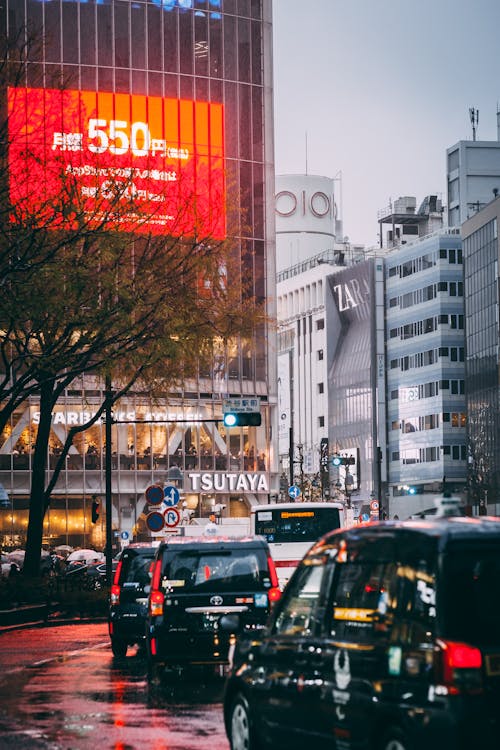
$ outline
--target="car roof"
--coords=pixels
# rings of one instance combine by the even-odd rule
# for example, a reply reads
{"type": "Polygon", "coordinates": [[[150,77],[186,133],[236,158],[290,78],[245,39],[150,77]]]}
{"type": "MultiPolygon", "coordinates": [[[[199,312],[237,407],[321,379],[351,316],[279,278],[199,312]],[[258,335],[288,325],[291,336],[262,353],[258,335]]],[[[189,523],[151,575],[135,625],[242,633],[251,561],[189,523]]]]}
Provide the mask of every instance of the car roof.
{"type": "Polygon", "coordinates": [[[120,555],[123,555],[130,551],[136,554],[142,553],[147,554],[155,553],[159,545],[158,544],[154,545],[146,543],[133,543],[135,544],[130,544],[123,548],[120,555]]]}
{"type": "Polygon", "coordinates": [[[255,548],[256,546],[264,548],[268,547],[266,540],[260,536],[236,537],[215,536],[193,537],[184,537],[176,536],[162,542],[159,549],[162,550],[168,548],[199,549],[203,548],[218,549],[237,549],[243,547],[255,548]]]}
{"type": "Polygon", "coordinates": [[[418,535],[429,540],[435,540],[442,548],[448,541],[469,540],[500,540],[500,519],[496,517],[480,517],[453,516],[423,519],[411,519],[404,521],[390,520],[363,524],[330,532],[324,538],[331,542],[340,535],[347,541],[358,542],[364,540],[393,537],[418,535]]]}

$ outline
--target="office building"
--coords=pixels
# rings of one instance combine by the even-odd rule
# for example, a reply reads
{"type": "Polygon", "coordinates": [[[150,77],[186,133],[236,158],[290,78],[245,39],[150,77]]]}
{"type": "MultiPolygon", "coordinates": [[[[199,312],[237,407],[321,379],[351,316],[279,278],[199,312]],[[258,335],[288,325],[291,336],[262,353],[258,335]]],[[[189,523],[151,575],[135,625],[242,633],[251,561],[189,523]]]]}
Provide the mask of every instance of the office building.
{"type": "MultiPolygon", "coordinates": [[[[388,247],[385,262],[386,292],[387,442],[388,479],[387,502],[390,513],[406,519],[411,513],[434,507],[434,498],[445,490],[465,498],[466,460],[466,432],[463,275],[460,228],[436,229],[436,220],[442,214],[439,198],[430,195],[422,203],[417,213],[415,198],[411,202],[411,212],[402,211],[399,204],[397,213],[385,215],[385,221],[400,230],[396,246],[388,247]],[[418,229],[413,240],[403,231],[404,224],[398,225],[400,216],[418,229]]],[[[410,205],[408,199],[403,199],[406,208],[410,205]]]]}
{"type": "MultiPolygon", "coordinates": [[[[268,316],[275,317],[275,270],[274,215],[269,209],[274,193],[271,0],[187,0],[150,1],[6,0],[0,8],[0,33],[12,39],[31,33],[43,43],[29,47],[26,75],[9,94],[32,108],[42,101],[45,113],[59,117],[68,103],[83,112],[87,106],[97,108],[87,133],[95,154],[113,140],[115,153],[126,152],[125,131],[133,153],[142,153],[145,143],[158,148],[164,143],[160,125],[162,113],[171,113],[184,137],[183,130],[204,132],[223,158],[228,192],[237,215],[246,216],[245,254],[237,247],[241,264],[250,262],[256,296],[269,299],[268,316]]],[[[250,505],[267,501],[278,489],[278,460],[273,448],[277,400],[275,335],[272,327],[259,329],[245,346],[233,346],[218,372],[204,373],[164,403],[151,403],[144,393],[130,393],[114,410],[121,423],[112,427],[113,468],[112,511],[114,533],[135,537],[144,517],[146,488],[153,484],[176,483],[194,516],[205,517],[215,504],[224,505],[226,515],[248,515],[250,505]],[[263,426],[228,430],[222,424],[223,400],[229,397],[259,399],[263,426]]],[[[98,422],[75,441],[66,466],[57,483],[45,521],[46,540],[51,543],[102,544],[103,524],[90,525],[91,496],[104,497],[104,426],[98,422]]],[[[22,545],[27,525],[32,447],[36,436],[39,410],[35,399],[19,408],[0,438],[0,478],[10,501],[0,511],[0,543],[22,545]]],[[[53,414],[48,475],[70,425],[84,423],[103,400],[103,384],[84,377],[71,384],[53,414]]],[[[54,149],[60,151],[80,148],[79,133],[49,132],[50,117],[41,123],[54,149]]],[[[162,180],[161,175],[150,173],[149,180],[162,180]]]]}
{"type": "Polygon", "coordinates": [[[465,279],[466,341],[466,392],[468,421],[467,460],[469,491],[469,502],[475,513],[498,515],[500,511],[498,496],[500,484],[500,422],[498,373],[500,364],[498,343],[499,339],[499,253],[498,228],[500,220],[500,198],[496,198],[477,212],[462,225],[465,279]]]}

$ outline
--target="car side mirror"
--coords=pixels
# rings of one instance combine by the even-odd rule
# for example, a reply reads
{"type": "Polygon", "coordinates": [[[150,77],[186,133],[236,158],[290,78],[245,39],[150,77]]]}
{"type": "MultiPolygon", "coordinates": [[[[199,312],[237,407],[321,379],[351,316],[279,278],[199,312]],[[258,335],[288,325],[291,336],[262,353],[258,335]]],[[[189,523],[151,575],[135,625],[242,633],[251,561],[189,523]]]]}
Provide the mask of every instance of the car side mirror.
{"type": "Polygon", "coordinates": [[[239,614],[231,613],[220,616],[222,617],[219,620],[219,628],[225,632],[234,633],[239,633],[242,627],[241,620],[239,614]]]}

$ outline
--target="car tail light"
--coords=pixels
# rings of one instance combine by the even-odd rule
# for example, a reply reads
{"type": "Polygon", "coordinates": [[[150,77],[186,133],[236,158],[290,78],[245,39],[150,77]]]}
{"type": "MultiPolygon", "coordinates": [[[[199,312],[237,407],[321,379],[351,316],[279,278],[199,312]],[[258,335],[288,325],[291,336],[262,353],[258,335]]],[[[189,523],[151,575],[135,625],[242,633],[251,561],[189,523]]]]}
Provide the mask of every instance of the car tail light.
{"type": "Polygon", "coordinates": [[[279,600],[281,596],[281,591],[279,587],[278,577],[276,571],[275,565],[273,560],[271,556],[268,556],[268,567],[271,583],[271,587],[268,592],[268,597],[271,604],[279,600]]]}
{"type": "Polygon", "coordinates": [[[268,595],[269,601],[271,604],[277,601],[281,598],[281,590],[277,587],[272,587],[272,588],[268,590],[268,595]]]}
{"type": "Polygon", "coordinates": [[[158,590],[160,586],[161,574],[161,570],[162,564],[161,560],[156,560],[152,566],[152,573],[151,590],[158,590]]]}
{"type": "Polygon", "coordinates": [[[119,583],[123,562],[120,560],[115,571],[113,582],[110,593],[110,601],[111,605],[115,605],[119,604],[120,596],[120,587],[119,583]]]}
{"type": "Polygon", "coordinates": [[[447,687],[450,694],[471,693],[478,693],[482,691],[482,655],[479,649],[464,643],[451,641],[437,640],[437,681],[447,687]]]}
{"type": "Polygon", "coordinates": [[[118,585],[120,580],[120,578],[123,562],[124,561],[120,560],[115,571],[113,583],[114,585],[118,585]]]}
{"type": "Polygon", "coordinates": [[[162,592],[158,590],[155,590],[150,593],[149,602],[149,614],[152,616],[159,616],[163,615],[164,607],[164,596],[162,592]]]}
{"type": "Polygon", "coordinates": [[[111,605],[115,605],[119,604],[120,594],[120,586],[116,584],[113,584],[111,588],[110,595],[110,599],[111,605]]]}
{"type": "Polygon", "coordinates": [[[152,575],[151,590],[149,598],[149,614],[152,616],[159,616],[163,615],[164,607],[164,595],[160,588],[162,562],[160,558],[154,562],[152,570],[152,575]]]}

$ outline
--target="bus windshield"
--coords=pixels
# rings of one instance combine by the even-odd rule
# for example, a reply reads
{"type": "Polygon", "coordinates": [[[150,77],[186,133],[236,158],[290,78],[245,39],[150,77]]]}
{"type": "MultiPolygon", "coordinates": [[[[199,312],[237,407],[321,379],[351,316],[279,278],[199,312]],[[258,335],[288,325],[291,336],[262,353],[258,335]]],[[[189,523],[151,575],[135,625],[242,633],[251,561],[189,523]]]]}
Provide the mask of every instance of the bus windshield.
{"type": "Polygon", "coordinates": [[[281,543],[302,542],[312,543],[329,531],[340,528],[340,517],[338,508],[300,508],[294,509],[282,509],[278,508],[258,510],[255,513],[255,534],[262,536],[271,544],[281,543]]]}

